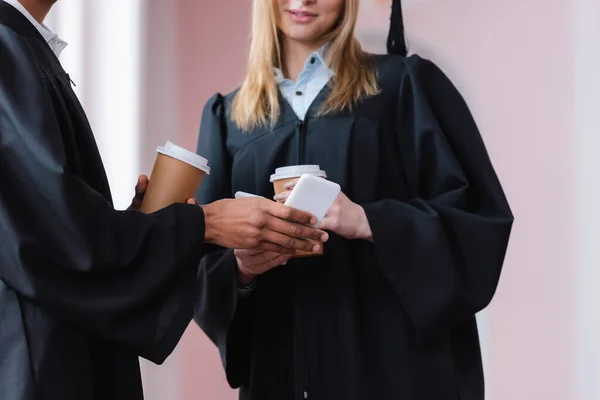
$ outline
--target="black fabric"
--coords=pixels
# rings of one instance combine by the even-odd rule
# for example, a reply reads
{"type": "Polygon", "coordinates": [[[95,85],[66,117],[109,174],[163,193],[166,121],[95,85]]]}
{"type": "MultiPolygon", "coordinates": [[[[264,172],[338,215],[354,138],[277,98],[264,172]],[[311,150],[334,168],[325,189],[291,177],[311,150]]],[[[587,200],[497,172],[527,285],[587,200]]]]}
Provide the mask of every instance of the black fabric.
{"type": "Polygon", "coordinates": [[[235,300],[235,259],[230,250],[215,250],[202,261],[199,277],[203,289],[194,315],[197,322],[219,348],[230,385],[241,388],[240,399],[265,400],[302,399],[306,391],[309,399],[328,400],[481,400],[485,394],[475,314],[490,303],[498,282],[513,220],[512,214],[469,109],[450,81],[433,63],[418,57],[374,56],[382,93],[361,102],[354,110],[318,117],[318,108],[331,90],[326,86],[312,105],[305,120],[300,122],[289,104],[282,100],[282,115],[274,128],[242,133],[228,117],[233,95],[216,95],[207,103],[202,120],[198,151],[210,159],[215,173],[205,180],[197,195],[201,203],[232,196],[238,190],[270,197],[274,195],[269,176],[278,167],[297,164],[319,164],[331,180],[339,183],[350,199],[364,207],[374,234],[374,244],[358,240],[345,240],[333,234],[322,257],[295,259],[259,277],[251,297],[235,300]]]}
{"type": "Polygon", "coordinates": [[[149,216],[135,211],[114,211],[104,169],[87,119],[72,89],[67,75],[43,38],[23,15],[7,3],[0,1],[0,399],[5,400],[134,400],[143,398],[138,355],[160,364],[171,352],[193,316],[193,305],[198,286],[196,276],[203,249],[204,215],[199,206],[175,205],[149,216]]]}
{"type": "Polygon", "coordinates": [[[402,9],[401,0],[392,0],[392,4],[390,21],[390,25],[387,42],[387,48],[388,54],[407,56],[407,49],[404,30],[404,25],[402,9]]]}

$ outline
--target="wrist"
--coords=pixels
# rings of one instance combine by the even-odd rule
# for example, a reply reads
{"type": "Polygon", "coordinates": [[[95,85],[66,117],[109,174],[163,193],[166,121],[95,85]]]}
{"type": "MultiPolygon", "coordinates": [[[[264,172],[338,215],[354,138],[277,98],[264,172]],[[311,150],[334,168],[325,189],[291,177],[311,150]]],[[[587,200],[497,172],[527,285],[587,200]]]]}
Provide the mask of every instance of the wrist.
{"type": "Polygon", "coordinates": [[[246,287],[251,285],[255,280],[256,279],[256,275],[251,272],[243,267],[240,262],[238,258],[236,256],[237,268],[237,279],[238,285],[246,287]]]}
{"type": "Polygon", "coordinates": [[[212,213],[212,208],[210,204],[206,205],[200,205],[204,213],[204,219],[205,237],[204,242],[210,244],[216,244],[216,231],[215,216],[213,212],[212,213]]]}
{"type": "Polygon", "coordinates": [[[368,218],[364,209],[362,206],[358,206],[359,223],[357,224],[358,228],[358,239],[367,240],[365,241],[373,242],[373,237],[372,232],[368,218]]]}

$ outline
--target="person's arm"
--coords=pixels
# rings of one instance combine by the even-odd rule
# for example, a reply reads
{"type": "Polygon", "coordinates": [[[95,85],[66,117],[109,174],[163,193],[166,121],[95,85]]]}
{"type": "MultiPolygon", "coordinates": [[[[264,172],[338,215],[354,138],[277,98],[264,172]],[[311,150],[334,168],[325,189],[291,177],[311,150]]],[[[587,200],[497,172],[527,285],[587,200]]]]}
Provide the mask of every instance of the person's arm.
{"type": "Polygon", "coordinates": [[[406,60],[406,71],[401,86],[397,110],[396,141],[406,174],[406,179],[412,199],[408,202],[386,199],[363,206],[370,226],[378,267],[393,285],[420,338],[424,340],[473,316],[490,302],[498,283],[513,221],[513,217],[476,125],[465,102],[449,80],[433,63],[415,56],[406,60]]]}
{"type": "Polygon", "coordinates": [[[47,87],[49,83],[40,78],[29,47],[10,31],[3,29],[0,33],[0,220],[0,279],[20,295],[93,334],[122,345],[155,362],[161,362],[169,354],[192,317],[193,294],[198,290],[195,275],[202,254],[204,235],[204,212],[199,206],[175,205],[152,215],[131,211],[115,211],[106,199],[69,171],[61,135],[47,87]]]}

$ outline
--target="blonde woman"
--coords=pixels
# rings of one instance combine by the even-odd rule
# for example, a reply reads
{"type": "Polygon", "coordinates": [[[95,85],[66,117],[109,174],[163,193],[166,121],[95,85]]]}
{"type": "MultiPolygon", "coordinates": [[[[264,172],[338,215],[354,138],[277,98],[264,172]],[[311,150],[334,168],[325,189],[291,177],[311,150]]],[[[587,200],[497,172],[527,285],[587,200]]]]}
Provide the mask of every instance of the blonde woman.
{"type": "Polygon", "coordinates": [[[196,321],[218,346],[231,387],[240,387],[240,398],[258,400],[316,399],[323,400],[430,400],[483,399],[483,378],[475,315],[489,303],[496,289],[509,237],[513,217],[470,112],[454,86],[434,64],[417,56],[376,56],[365,53],[353,35],[359,0],[254,0],[252,38],[247,75],[239,90],[227,95],[214,95],[203,112],[198,153],[209,158],[213,168],[197,196],[202,203],[232,196],[238,190],[269,197],[275,195],[269,177],[277,167],[301,164],[317,164],[344,190],[320,227],[331,233],[322,257],[294,258],[274,252],[216,249],[205,257],[198,276],[203,289],[196,308],[196,321]]]}

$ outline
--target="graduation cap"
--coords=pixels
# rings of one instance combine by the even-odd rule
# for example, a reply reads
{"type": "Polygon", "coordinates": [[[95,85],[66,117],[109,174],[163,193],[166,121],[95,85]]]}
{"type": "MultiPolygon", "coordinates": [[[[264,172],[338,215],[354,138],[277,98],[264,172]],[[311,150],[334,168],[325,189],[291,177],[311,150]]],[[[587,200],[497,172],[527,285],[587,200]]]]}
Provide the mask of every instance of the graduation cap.
{"type": "Polygon", "coordinates": [[[389,32],[387,42],[387,48],[388,54],[395,54],[405,56],[407,55],[407,48],[405,38],[402,11],[401,0],[392,0],[390,24],[389,32]]]}

